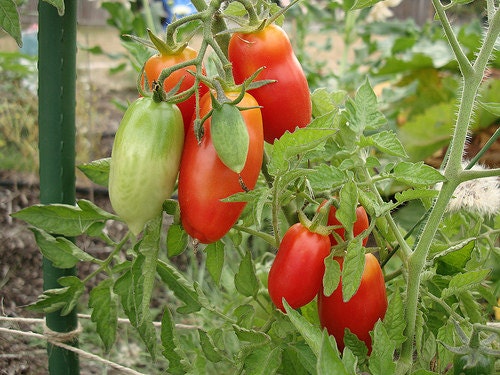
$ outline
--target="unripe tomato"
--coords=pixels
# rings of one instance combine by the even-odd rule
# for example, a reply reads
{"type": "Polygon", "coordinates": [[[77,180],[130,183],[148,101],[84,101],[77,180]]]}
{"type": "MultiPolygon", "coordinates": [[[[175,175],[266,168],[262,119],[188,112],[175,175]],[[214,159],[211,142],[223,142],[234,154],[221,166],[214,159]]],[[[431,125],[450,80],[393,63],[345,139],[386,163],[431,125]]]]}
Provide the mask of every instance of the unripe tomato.
{"type": "MultiPolygon", "coordinates": [[[[186,137],[180,168],[178,190],[179,201],[182,225],[188,234],[202,243],[212,243],[223,237],[237,221],[245,206],[246,202],[222,202],[221,200],[236,193],[244,191],[240,182],[240,177],[247,189],[253,189],[258,178],[262,164],[264,143],[262,129],[262,117],[256,101],[250,94],[246,93],[244,97],[238,105],[242,107],[257,107],[240,112],[247,127],[249,139],[249,147],[246,162],[240,174],[236,173],[222,163],[213,145],[210,132],[211,124],[211,117],[203,123],[204,131],[203,137],[199,143],[194,133],[192,123],[186,137]]],[[[204,116],[212,109],[211,94],[207,93],[200,101],[200,117],[204,116]]],[[[236,99],[240,93],[230,92],[225,95],[230,99],[236,99]]]]}
{"type": "MultiPolygon", "coordinates": [[[[175,54],[157,54],[150,57],[146,62],[144,66],[144,74],[146,75],[150,90],[154,81],[158,79],[163,69],[168,68],[180,63],[191,60],[197,57],[197,51],[189,47],[185,47],[183,50],[175,54]]],[[[189,70],[195,72],[197,67],[191,65],[175,71],[166,78],[164,82],[164,87],[165,91],[169,91],[177,85],[182,78],[183,80],[177,93],[180,93],[189,89],[195,84],[195,77],[191,74],[187,72],[189,70]]],[[[182,113],[184,127],[186,133],[195,109],[195,97],[194,93],[188,99],[177,104],[182,113]]],[[[200,95],[204,94],[209,90],[206,86],[200,83],[199,88],[200,95]]]]}
{"type": "Polygon", "coordinates": [[[313,300],[322,287],[322,281],[325,270],[324,260],[330,253],[330,242],[328,236],[317,233],[311,231],[301,223],[296,223],[287,230],[281,242],[275,259],[271,267],[268,278],[268,291],[273,302],[280,310],[285,311],[282,301],[283,297],[292,308],[297,308],[305,305],[313,300]]]}
{"type": "MultiPolygon", "coordinates": [[[[353,227],[353,235],[357,236],[369,227],[369,219],[366,211],[363,206],[358,206],[356,209],[356,221],[353,227]]],[[[334,230],[341,238],[345,240],[345,229],[340,222],[336,217],[336,208],[333,206],[331,206],[329,211],[327,225],[330,226],[341,226],[334,230]]],[[[338,243],[334,236],[330,235],[331,246],[336,246],[338,243]]],[[[365,237],[362,242],[363,246],[366,246],[369,237],[365,237]]],[[[325,201],[319,206],[321,207],[327,201],[325,201]]]]}
{"type": "Polygon", "coordinates": [[[309,88],[306,77],[299,62],[294,53],[289,38],[282,28],[274,24],[270,24],[260,31],[249,33],[234,33],[231,38],[228,49],[228,56],[233,65],[233,74],[237,83],[241,83],[262,67],[266,68],[257,76],[257,80],[277,80],[277,82],[268,84],[259,88],[250,91],[262,108],[265,141],[272,143],[287,131],[293,132],[298,127],[304,127],[311,121],[312,108],[309,88]]]}
{"type": "MultiPolygon", "coordinates": [[[[334,292],[328,297],[324,295],[322,289],[318,295],[318,308],[320,323],[323,328],[326,328],[329,334],[335,337],[339,350],[343,352],[344,346],[344,331],[346,327],[361,340],[364,341],[371,352],[371,338],[369,333],[374,327],[377,321],[384,318],[388,304],[383,274],[377,258],[370,253],[365,255],[365,265],[360,285],[357,291],[348,302],[344,302],[342,295],[342,279],[334,292]]],[[[342,269],[344,258],[334,257],[342,269]]]]}
{"type": "Polygon", "coordinates": [[[112,206],[115,211],[127,224],[132,232],[136,235],[142,231],[145,223],[161,213],[163,202],[172,195],[178,173],[184,138],[184,130],[180,110],[175,105],[164,102],[157,103],[153,99],[144,97],[138,99],[129,106],[119,126],[114,140],[111,157],[109,181],[109,195],[112,206]]]}

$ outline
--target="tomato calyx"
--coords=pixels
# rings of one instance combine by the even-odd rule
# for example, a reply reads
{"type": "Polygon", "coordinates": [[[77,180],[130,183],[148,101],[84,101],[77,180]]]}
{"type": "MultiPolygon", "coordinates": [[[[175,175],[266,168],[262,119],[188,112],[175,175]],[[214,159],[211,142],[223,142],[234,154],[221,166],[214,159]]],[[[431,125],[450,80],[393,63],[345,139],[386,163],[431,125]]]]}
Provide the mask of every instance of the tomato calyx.
{"type": "MultiPolygon", "coordinates": [[[[316,233],[323,236],[327,236],[330,234],[331,230],[326,224],[327,219],[328,215],[328,210],[324,211],[322,209],[317,212],[312,220],[307,217],[303,211],[299,210],[298,213],[298,217],[301,224],[305,227],[311,232],[316,233]]],[[[329,210],[329,205],[328,208],[329,210]]]]}

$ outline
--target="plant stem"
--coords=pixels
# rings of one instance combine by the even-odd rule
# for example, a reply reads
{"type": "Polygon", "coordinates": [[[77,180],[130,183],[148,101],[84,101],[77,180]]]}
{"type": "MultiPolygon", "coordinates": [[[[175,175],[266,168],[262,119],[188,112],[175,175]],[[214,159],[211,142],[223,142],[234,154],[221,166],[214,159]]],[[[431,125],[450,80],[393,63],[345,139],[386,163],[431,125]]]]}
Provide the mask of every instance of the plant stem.
{"type": "Polygon", "coordinates": [[[489,57],[494,47],[495,41],[500,31],[500,17],[498,9],[493,18],[484,40],[483,45],[473,66],[463,60],[465,56],[460,48],[439,0],[432,0],[443,25],[447,37],[460,65],[463,76],[463,89],[454,132],[450,146],[449,160],[443,173],[447,180],[443,184],[420,237],[418,239],[413,253],[409,258],[405,316],[406,326],[405,335],[407,339],[403,345],[400,359],[397,369],[398,374],[409,373],[413,360],[413,345],[422,271],[423,271],[430,247],[445,211],[447,205],[460,181],[462,157],[470,120],[473,111],[474,103],[489,57]]]}
{"type": "Polygon", "coordinates": [[[500,136],[500,126],[476,155],[469,163],[466,167],[465,169],[467,170],[471,169],[486,152],[496,141],[500,136]]]}

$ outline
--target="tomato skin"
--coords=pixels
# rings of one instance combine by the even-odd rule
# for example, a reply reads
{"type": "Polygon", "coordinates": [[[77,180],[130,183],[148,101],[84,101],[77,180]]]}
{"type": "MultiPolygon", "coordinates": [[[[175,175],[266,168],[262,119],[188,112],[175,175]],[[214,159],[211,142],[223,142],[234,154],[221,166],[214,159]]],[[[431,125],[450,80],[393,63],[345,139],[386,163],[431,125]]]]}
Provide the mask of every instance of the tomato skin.
{"type": "Polygon", "coordinates": [[[306,227],[300,223],[296,223],[287,230],[281,242],[275,259],[271,267],[268,278],[268,290],[271,298],[276,307],[285,312],[282,301],[283,297],[292,308],[298,308],[305,305],[313,300],[322,287],[322,281],[325,270],[324,260],[330,253],[330,242],[328,236],[319,234],[311,231],[306,227]]]}
{"type": "MultiPolygon", "coordinates": [[[[367,214],[363,206],[358,206],[356,209],[356,215],[357,219],[353,227],[353,235],[357,236],[369,227],[369,219],[367,214]]],[[[342,225],[336,217],[336,208],[333,206],[331,206],[328,216],[327,226],[340,226],[342,225]]],[[[341,227],[334,230],[341,238],[345,240],[345,227],[341,227]]],[[[330,239],[332,246],[338,245],[338,243],[334,236],[330,234],[330,239]]],[[[364,245],[365,247],[368,241],[368,236],[362,240],[363,247],[364,245]]],[[[319,206],[321,207],[326,201],[325,201],[319,206]]]]}
{"type": "MultiPolygon", "coordinates": [[[[378,261],[376,257],[370,253],[365,255],[365,266],[360,285],[358,290],[348,302],[344,302],[342,296],[342,279],[334,292],[328,297],[324,295],[322,289],[318,295],[318,311],[321,326],[327,329],[328,333],[335,337],[339,350],[343,352],[344,346],[344,332],[345,328],[349,328],[360,340],[364,341],[371,352],[371,338],[369,333],[374,327],[377,321],[384,318],[388,304],[383,274],[378,261]]],[[[342,269],[344,258],[334,257],[342,269]]]]}
{"type": "Polygon", "coordinates": [[[142,230],[145,223],[161,213],[163,202],[171,196],[177,178],[184,140],[184,130],[180,110],[175,105],[164,102],[157,103],[151,98],[142,97],[136,100],[128,108],[121,121],[114,140],[111,157],[109,180],[109,194],[111,203],[114,210],[127,224],[133,234],[138,235],[142,230]]]}
{"type": "MultiPolygon", "coordinates": [[[[197,57],[197,51],[189,47],[185,47],[182,51],[176,54],[157,54],[152,56],[145,62],[144,69],[144,74],[146,75],[150,90],[152,87],[153,81],[158,79],[163,69],[168,68],[177,64],[193,59],[197,57]]],[[[164,80],[164,88],[167,92],[174,88],[182,78],[183,79],[178,92],[180,93],[189,89],[195,84],[195,77],[191,74],[187,72],[189,70],[195,72],[196,68],[193,64],[175,71],[164,80]]],[[[177,104],[182,113],[184,126],[186,133],[195,109],[195,97],[194,93],[188,99],[177,104]]],[[[206,86],[200,83],[199,88],[200,95],[204,95],[208,90],[206,86]]]]}
{"type": "MultiPolygon", "coordinates": [[[[237,174],[224,165],[218,156],[211,140],[210,130],[211,117],[204,122],[204,136],[199,144],[193,129],[193,121],[190,129],[187,133],[180,167],[178,189],[179,201],[182,225],[188,234],[202,243],[212,243],[223,237],[237,221],[246,204],[245,202],[221,202],[221,200],[233,194],[243,191],[237,174]]],[[[261,114],[259,108],[252,108],[241,112],[249,133],[249,149],[247,159],[240,175],[244,183],[248,189],[254,189],[262,164],[264,146],[261,114]]],[[[206,93],[200,101],[200,116],[202,117],[209,112],[212,107],[210,93],[206,93]]],[[[238,105],[242,107],[253,107],[259,105],[250,94],[246,93],[243,99],[238,105]]],[[[225,94],[231,99],[235,99],[239,94],[235,92],[225,94]]]]}
{"type": "Polygon", "coordinates": [[[236,83],[241,83],[262,67],[266,68],[257,76],[257,80],[265,80],[270,79],[278,81],[250,91],[262,108],[265,142],[272,143],[287,131],[293,132],[296,127],[304,127],[311,121],[312,108],[309,88],[306,77],[299,62],[294,53],[288,36],[282,28],[274,24],[270,24],[260,31],[252,33],[234,33],[229,41],[228,53],[229,59],[233,65],[233,73],[236,83]]]}
{"type": "Polygon", "coordinates": [[[475,365],[471,367],[467,367],[467,363],[471,354],[455,355],[453,359],[453,375],[488,375],[493,374],[495,367],[495,362],[494,358],[481,353],[475,353],[475,358],[477,361],[475,365]]]}

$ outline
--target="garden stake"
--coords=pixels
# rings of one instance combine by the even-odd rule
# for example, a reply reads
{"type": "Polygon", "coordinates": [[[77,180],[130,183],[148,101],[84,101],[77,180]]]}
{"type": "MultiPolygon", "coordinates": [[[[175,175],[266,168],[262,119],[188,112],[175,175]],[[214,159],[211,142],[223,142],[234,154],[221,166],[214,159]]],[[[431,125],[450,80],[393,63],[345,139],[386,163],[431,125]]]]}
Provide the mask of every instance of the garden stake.
{"type": "MultiPolygon", "coordinates": [[[[58,203],[75,204],[75,118],[76,54],[76,17],[77,1],[65,0],[65,12],[61,16],[53,5],[44,1],[39,1],[39,53],[38,68],[39,72],[38,83],[39,112],[40,202],[44,204],[58,203]]],[[[78,355],[61,347],[48,343],[47,347],[49,375],[71,375],[80,373],[78,355]]],[[[66,334],[78,331],[76,309],[63,317],[59,311],[46,314],[46,325],[53,339],[59,333],[66,334]]],[[[61,288],[57,280],[64,276],[76,275],[76,268],[64,269],[55,268],[49,260],[43,258],[43,290],[61,288]]],[[[78,342],[76,333],[71,340],[64,343],[77,347],[78,342]]]]}

